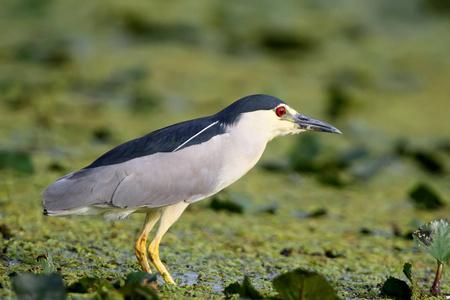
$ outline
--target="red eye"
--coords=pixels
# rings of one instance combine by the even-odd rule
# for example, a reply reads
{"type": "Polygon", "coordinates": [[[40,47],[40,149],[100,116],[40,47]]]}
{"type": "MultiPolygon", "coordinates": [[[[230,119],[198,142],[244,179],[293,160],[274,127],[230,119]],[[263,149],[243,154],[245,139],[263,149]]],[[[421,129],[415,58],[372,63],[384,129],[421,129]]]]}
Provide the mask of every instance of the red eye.
{"type": "Polygon", "coordinates": [[[276,113],[278,117],[280,117],[284,115],[285,115],[286,111],[285,107],[281,107],[283,106],[279,107],[276,109],[276,113]]]}

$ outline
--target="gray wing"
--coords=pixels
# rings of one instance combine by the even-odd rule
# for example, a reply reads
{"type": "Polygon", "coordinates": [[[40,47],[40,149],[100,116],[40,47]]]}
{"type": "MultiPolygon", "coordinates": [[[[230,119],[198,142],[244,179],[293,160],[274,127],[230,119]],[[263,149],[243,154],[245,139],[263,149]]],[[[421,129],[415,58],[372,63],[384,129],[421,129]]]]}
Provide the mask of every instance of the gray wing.
{"type": "Polygon", "coordinates": [[[228,134],[221,134],[204,143],[188,147],[175,152],[154,154],[140,157],[117,164],[84,169],[67,175],[54,182],[43,191],[44,206],[47,211],[58,211],[89,206],[110,206],[124,208],[146,207],[153,208],[161,207],[183,201],[196,201],[215,193],[223,187],[220,174],[223,166],[221,153],[221,149],[228,134]]]}

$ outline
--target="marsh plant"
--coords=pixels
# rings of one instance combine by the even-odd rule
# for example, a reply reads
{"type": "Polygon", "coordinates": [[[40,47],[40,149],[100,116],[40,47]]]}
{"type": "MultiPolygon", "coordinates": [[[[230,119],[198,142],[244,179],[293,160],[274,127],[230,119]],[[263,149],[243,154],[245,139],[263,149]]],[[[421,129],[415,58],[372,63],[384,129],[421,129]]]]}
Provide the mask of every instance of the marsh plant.
{"type": "Polygon", "coordinates": [[[440,282],[442,275],[444,263],[450,259],[450,230],[449,221],[441,219],[439,220],[435,220],[422,226],[413,233],[413,237],[417,244],[437,260],[437,268],[435,280],[430,290],[431,294],[436,295],[440,295],[440,282]]]}
{"type": "Polygon", "coordinates": [[[53,258],[51,253],[47,252],[47,254],[45,255],[40,255],[42,256],[38,257],[38,261],[45,275],[50,275],[57,272],[55,271],[57,271],[55,266],[53,262],[53,258]]]}

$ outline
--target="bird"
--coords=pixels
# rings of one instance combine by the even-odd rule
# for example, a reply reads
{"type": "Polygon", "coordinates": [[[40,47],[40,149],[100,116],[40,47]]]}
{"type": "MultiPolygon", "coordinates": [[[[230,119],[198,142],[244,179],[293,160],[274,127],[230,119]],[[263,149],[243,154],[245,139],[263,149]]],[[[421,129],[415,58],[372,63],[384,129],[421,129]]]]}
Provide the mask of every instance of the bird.
{"type": "Polygon", "coordinates": [[[299,113],[282,100],[272,96],[261,94],[255,94],[240,99],[213,115],[182,122],[163,128],[122,144],[105,153],[86,167],[57,179],[42,191],[44,215],[51,216],[86,215],[101,215],[108,220],[126,219],[131,213],[146,213],[145,221],[138,239],[134,246],[136,257],[143,271],[151,273],[147,257],[159,272],[167,283],[177,284],[159,258],[159,247],[162,237],[190,204],[215,194],[239,179],[252,169],[261,157],[269,141],[278,136],[309,131],[342,134],[338,129],[327,123],[299,113]],[[154,237],[147,248],[147,237],[158,220],[159,224],[154,237]]]}

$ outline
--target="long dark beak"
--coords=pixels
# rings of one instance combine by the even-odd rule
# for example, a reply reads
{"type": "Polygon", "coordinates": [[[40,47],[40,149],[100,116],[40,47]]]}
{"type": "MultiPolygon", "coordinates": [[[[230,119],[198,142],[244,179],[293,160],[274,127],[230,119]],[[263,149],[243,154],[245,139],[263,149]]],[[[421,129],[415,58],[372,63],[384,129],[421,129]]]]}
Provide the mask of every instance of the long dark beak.
{"type": "Polygon", "coordinates": [[[329,124],[314,118],[300,114],[296,114],[294,118],[295,123],[299,125],[301,129],[308,131],[328,132],[329,133],[342,134],[340,130],[329,124]]]}

